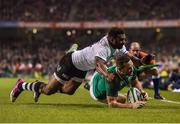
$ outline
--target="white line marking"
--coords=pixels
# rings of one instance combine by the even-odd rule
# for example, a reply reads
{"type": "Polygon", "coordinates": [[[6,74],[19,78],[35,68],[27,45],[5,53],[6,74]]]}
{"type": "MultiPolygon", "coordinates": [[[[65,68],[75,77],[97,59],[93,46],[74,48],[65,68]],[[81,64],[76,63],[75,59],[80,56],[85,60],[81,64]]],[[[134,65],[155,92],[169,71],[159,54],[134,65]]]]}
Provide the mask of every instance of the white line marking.
{"type": "Polygon", "coordinates": [[[166,102],[178,104],[180,105],[180,102],[168,100],[161,100],[162,102],[166,102]]]}
{"type": "MultiPolygon", "coordinates": [[[[171,103],[178,104],[180,104],[180,102],[169,100],[165,100],[167,99],[163,100],[159,100],[159,101],[171,103]]],[[[153,99],[155,98],[149,97],[149,99],[153,99]]]]}
{"type": "MultiPolygon", "coordinates": [[[[179,104],[180,106],[180,102],[176,101],[168,100],[164,99],[166,100],[158,100],[158,101],[170,103],[179,104]]],[[[151,97],[150,97],[147,99],[155,99],[151,97]]],[[[79,88],[83,89],[85,88],[81,87],[79,88]]],[[[123,93],[123,95],[124,95],[124,94],[123,93]]]]}

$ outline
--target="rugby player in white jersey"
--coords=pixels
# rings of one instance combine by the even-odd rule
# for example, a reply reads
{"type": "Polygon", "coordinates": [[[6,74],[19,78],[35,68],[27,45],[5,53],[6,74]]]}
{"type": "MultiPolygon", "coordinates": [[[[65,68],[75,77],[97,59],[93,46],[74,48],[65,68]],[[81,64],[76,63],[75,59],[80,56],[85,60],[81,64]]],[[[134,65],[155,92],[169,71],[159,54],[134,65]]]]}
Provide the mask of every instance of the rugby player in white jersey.
{"type": "Polygon", "coordinates": [[[82,80],[84,79],[87,72],[89,70],[95,69],[109,80],[113,80],[115,74],[109,73],[107,71],[106,63],[116,54],[129,56],[135,63],[140,63],[140,60],[127,51],[125,46],[124,45],[126,42],[126,36],[123,30],[118,28],[111,28],[107,35],[105,36],[96,43],[81,50],[78,50],[74,52],[66,54],[60,61],[54,73],[51,78],[47,84],[43,82],[39,81],[37,81],[30,83],[25,82],[21,79],[18,80],[16,84],[12,90],[10,94],[10,99],[12,102],[16,102],[15,101],[21,92],[22,93],[24,90],[28,90],[34,92],[34,98],[35,102],[37,102],[40,95],[42,93],[46,95],[50,95],[58,92],[67,94],[72,95],[81,84],[82,80]]]}

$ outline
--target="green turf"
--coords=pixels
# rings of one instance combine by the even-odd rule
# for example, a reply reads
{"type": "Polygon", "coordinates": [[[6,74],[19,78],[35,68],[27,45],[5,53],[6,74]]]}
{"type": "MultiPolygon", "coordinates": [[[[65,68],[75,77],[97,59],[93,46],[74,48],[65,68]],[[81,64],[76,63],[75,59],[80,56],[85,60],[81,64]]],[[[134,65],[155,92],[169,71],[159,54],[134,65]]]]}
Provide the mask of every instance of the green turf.
{"type": "MultiPolygon", "coordinates": [[[[165,122],[167,123],[172,122],[176,122],[176,123],[180,122],[180,105],[178,104],[162,102],[153,99],[149,100],[145,107],[138,109],[127,109],[113,108],[109,108],[105,105],[97,102],[91,99],[89,92],[84,89],[80,87],[75,94],[76,95],[71,96],[59,94],[51,95],[53,96],[48,96],[42,95],[40,99],[39,103],[34,103],[32,97],[32,93],[27,91],[23,92],[14,104],[9,101],[9,94],[17,79],[7,79],[1,78],[0,81],[0,122],[72,122],[76,123],[77,122],[115,122],[119,123],[126,122],[130,122],[134,123],[139,122],[165,122]]],[[[180,93],[174,93],[166,91],[162,91],[161,94],[170,100],[178,101],[180,102],[180,93]]],[[[153,90],[147,90],[152,97],[153,90]]],[[[33,81],[29,79],[25,81],[33,81]]]]}

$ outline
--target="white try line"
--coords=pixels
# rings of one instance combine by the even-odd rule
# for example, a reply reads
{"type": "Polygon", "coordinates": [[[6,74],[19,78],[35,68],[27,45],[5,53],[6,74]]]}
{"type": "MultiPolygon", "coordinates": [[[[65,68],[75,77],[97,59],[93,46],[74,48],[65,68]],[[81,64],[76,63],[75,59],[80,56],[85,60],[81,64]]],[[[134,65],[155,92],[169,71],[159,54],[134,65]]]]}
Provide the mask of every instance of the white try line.
{"type": "MultiPolygon", "coordinates": [[[[180,102],[176,101],[169,100],[165,99],[166,100],[158,100],[158,101],[170,103],[179,104],[180,106],[180,102]]],[[[153,99],[155,98],[149,97],[147,98],[149,99],[153,99]]],[[[84,89],[84,87],[79,87],[82,89],[84,89]]],[[[125,94],[123,93],[123,95],[127,95],[125,94]]],[[[89,92],[89,91],[88,90],[88,92],[89,92]]]]}
{"type": "MultiPolygon", "coordinates": [[[[180,105],[180,102],[169,100],[165,100],[167,99],[163,100],[159,100],[159,101],[171,103],[178,104],[180,105]]],[[[153,99],[155,98],[149,97],[149,99],[153,99]]]]}

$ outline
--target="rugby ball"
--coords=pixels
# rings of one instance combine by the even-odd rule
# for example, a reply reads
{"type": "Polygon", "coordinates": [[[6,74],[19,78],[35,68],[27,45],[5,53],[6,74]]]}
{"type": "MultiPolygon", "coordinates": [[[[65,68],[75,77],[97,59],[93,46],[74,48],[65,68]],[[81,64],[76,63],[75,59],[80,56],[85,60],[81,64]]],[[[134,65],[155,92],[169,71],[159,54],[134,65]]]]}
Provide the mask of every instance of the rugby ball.
{"type": "Polygon", "coordinates": [[[143,96],[140,91],[136,88],[134,87],[130,87],[132,88],[129,88],[127,95],[127,99],[128,103],[134,103],[138,101],[143,101],[143,96]]]}

